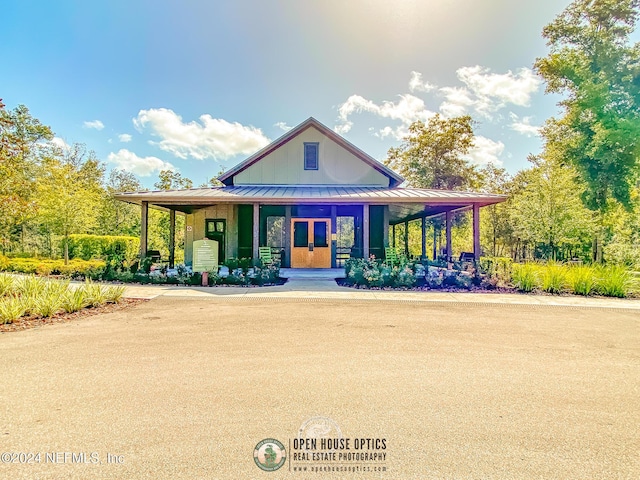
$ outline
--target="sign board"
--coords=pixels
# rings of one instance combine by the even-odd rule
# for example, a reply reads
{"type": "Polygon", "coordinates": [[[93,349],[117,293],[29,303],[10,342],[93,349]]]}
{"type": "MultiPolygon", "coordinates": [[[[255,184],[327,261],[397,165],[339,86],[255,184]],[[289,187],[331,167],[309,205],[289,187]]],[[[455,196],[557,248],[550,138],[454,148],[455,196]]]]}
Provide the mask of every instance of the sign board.
{"type": "Polygon", "coordinates": [[[207,239],[193,241],[193,272],[217,272],[218,268],[218,241],[207,239]]]}

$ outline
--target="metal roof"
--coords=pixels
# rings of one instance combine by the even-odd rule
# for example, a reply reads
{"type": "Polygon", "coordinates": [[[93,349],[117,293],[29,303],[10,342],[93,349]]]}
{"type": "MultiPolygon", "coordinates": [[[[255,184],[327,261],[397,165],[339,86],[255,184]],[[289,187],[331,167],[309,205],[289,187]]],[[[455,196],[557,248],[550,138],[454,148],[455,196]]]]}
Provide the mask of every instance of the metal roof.
{"type": "Polygon", "coordinates": [[[313,127],[361,160],[368,164],[373,168],[389,178],[389,186],[393,187],[402,183],[405,180],[399,175],[354,145],[314,118],[310,117],[299,125],[293,128],[277,139],[265,147],[221,175],[218,180],[227,185],[232,185],[234,176],[241,172],[291,140],[307,129],[313,127]]]}
{"type": "Polygon", "coordinates": [[[346,204],[359,203],[380,204],[413,203],[460,205],[468,205],[474,203],[485,205],[499,203],[506,200],[506,196],[486,193],[409,188],[393,188],[357,186],[298,186],[255,185],[251,186],[231,186],[177,190],[142,191],[116,194],[115,199],[138,204],[144,201],[158,205],[209,205],[221,203],[260,203],[283,204],[318,203],[337,203],[346,204]]]}

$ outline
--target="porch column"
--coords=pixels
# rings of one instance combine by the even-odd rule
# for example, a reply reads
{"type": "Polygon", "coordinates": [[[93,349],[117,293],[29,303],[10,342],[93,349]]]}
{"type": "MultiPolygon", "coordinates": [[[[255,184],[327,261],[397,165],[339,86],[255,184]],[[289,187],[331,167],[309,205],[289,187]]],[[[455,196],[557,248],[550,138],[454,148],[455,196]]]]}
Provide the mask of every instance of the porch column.
{"type": "Polygon", "coordinates": [[[383,247],[387,248],[388,246],[389,248],[389,206],[384,204],[383,209],[383,247]]]}
{"type": "Polygon", "coordinates": [[[473,205],[473,236],[474,258],[478,262],[481,253],[480,248],[480,223],[479,206],[476,202],[473,205]]]}
{"type": "Polygon", "coordinates": [[[426,230],[427,232],[426,223],[426,217],[423,216],[421,219],[421,258],[422,260],[426,260],[426,230]]]}
{"type": "Polygon", "coordinates": [[[369,213],[369,205],[364,203],[363,208],[363,258],[367,259],[369,258],[370,238],[370,230],[369,226],[370,222],[369,213]]]}
{"type": "Polygon", "coordinates": [[[253,203],[253,224],[252,257],[255,262],[259,257],[259,236],[260,218],[259,213],[260,203],[253,203]]]}
{"type": "Polygon", "coordinates": [[[452,262],[452,236],[451,231],[452,217],[452,213],[447,210],[445,219],[446,229],[446,250],[447,262],[452,262]]]}
{"type": "Polygon", "coordinates": [[[329,236],[331,244],[331,268],[337,268],[337,260],[336,256],[337,250],[337,207],[332,204],[330,213],[331,215],[331,223],[330,236],[329,236]]]}
{"type": "Polygon", "coordinates": [[[285,205],[285,222],[284,251],[285,249],[284,257],[282,260],[282,268],[290,268],[291,264],[291,209],[291,205],[285,205]]]}
{"type": "Polygon", "coordinates": [[[175,238],[176,216],[176,212],[172,209],[169,213],[170,224],[169,229],[170,227],[169,250],[169,268],[174,268],[175,260],[175,238]]]}
{"type": "Polygon", "coordinates": [[[396,246],[396,224],[393,224],[392,227],[392,246],[395,250],[396,246]]]}
{"type": "Polygon", "coordinates": [[[148,201],[141,201],[141,225],[140,248],[140,258],[142,259],[147,256],[148,226],[148,201]]]}
{"type": "Polygon", "coordinates": [[[408,236],[408,230],[409,222],[405,220],[404,239],[404,245],[405,255],[408,259],[409,255],[408,236]]]}

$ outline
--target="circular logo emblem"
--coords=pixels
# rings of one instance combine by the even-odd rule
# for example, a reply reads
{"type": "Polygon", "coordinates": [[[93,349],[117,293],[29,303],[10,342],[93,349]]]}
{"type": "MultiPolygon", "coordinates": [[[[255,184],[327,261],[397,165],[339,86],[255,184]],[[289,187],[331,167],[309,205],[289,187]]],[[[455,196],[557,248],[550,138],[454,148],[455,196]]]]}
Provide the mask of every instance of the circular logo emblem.
{"type": "Polygon", "coordinates": [[[257,466],[265,471],[276,471],[284,465],[286,458],[286,453],[284,445],[276,439],[269,438],[263,440],[256,445],[254,452],[254,460],[257,466]]]}
{"type": "MultiPolygon", "coordinates": [[[[320,439],[324,438],[331,439],[342,439],[342,433],[337,423],[331,418],[323,416],[316,416],[309,419],[302,424],[298,432],[298,440],[313,439],[320,439]]],[[[333,451],[333,449],[329,449],[328,451],[333,451]]]]}

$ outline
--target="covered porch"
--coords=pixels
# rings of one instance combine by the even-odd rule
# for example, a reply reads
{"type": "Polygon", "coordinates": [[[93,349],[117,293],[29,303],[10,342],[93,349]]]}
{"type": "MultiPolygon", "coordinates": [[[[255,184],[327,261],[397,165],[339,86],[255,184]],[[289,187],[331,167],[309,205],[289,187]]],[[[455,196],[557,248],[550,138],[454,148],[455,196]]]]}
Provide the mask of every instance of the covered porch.
{"type": "Polygon", "coordinates": [[[443,219],[446,241],[442,251],[449,261],[452,257],[452,229],[454,214],[472,210],[472,252],[475,259],[480,258],[480,207],[504,201],[501,195],[419,189],[350,187],[228,187],[167,191],[142,192],[119,194],[116,198],[141,205],[141,257],[147,256],[148,208],[157,208],[170,212],[170,243],[169,262],[171,267],[175,262],[175,221],[176,211],[186,215],[185,249],[185,263],[190,264],[193,257],[192,245],[195,240],[210,238],[219,241],[219,258],[221,263],[230,258],[246,258],[259,259],[259,247],[268,247],[284,268],[341,268],[347,258],[385,257],[385,247],[396,247],[399,226],[403,226],[405,252],[408,256],[408,224],[416,221],[421,223],[421,258],[426,259],[428,255],[427,221],[439,217],[443,219]]]}

